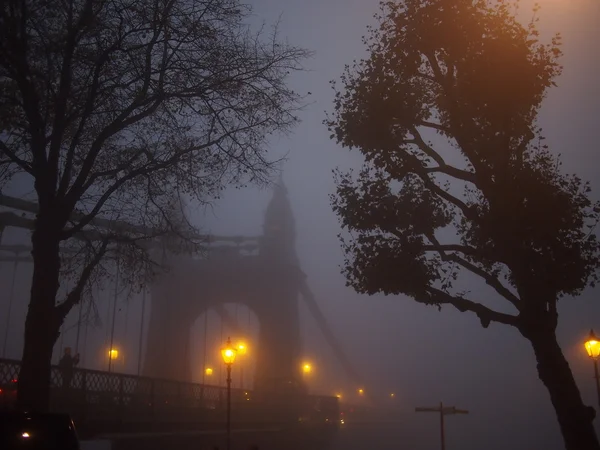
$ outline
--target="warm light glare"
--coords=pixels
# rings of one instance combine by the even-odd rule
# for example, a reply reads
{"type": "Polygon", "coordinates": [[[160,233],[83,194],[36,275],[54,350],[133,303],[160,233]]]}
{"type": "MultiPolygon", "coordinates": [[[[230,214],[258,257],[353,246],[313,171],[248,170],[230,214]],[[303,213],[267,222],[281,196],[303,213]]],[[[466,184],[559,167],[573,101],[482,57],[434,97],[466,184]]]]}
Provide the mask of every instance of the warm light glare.
{"type": "Polygon", "coordinates": [[[23,432],[22,435],[22,437],[26,439],[30,437],[30,434],[27,432],[23,432]]]}
{"type": "Polygon", "coordinates": [[[337,396],[336,397],[339,399],[343,398],[341,397],[343,396],[339,393],[335,395],[337,396]]]}
{"type": "Polygon", "coordinates": [[[108,353],[109,354],[109,358],[113,360],[118,358],[118,350],[114,349],[110,349],[108,353]]]}
{"type": "Polygon", "coordinates": [[[363,395],[364,393],[364,391],[361,387],[359,390],[358,388],[358,393],[359,395],[363,395]]]}
{"type": "Polygon", "coordinates": [[[205,370],[205,374],[208,376],[212,375],[213,373],[213,369],[211,368],[206,368],[205,370]]]}
{"type": "Polygon", "coordinates": [[[594,358],[594,359],[600,357],[600,342],[599,338],[595,336],[595,335],[592,329],[588,338],[584,345],[589,357],[594,358]]]}
{"type": "Polygon", "coordinates": [[[239,342],[236,347],[237,349],[237,353],[240,355],[245,355],[247,352],[247,345],[243,342],[239,342]]]}
{"type": "Polygon", "coordinates": [[[395,393],[391,393],[390,396],[391,398],[395,398],[395,393]]]}
{"type": "Polygon", "coordinates": [[[221,353],[223,360],[225,364],[230,365],[234,363],[237,352],[237,351],[231,344],[231,340],[228,338],[226,345],[221,351],[221,353]]]}
{"type": "Polygon", "coordinates": [[[312,372],[312,368],[311,364],[307,363],[305,363],[302,368],[304,373],[307,374],[312,372]]]}

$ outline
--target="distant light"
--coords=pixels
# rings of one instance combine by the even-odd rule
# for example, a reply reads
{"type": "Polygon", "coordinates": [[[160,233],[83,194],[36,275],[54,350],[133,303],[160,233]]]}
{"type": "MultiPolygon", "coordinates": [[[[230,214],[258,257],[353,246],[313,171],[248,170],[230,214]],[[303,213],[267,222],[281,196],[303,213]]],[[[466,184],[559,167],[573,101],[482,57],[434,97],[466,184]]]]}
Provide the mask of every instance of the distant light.
{"type": "Polygon", "coordinates": [[[238,354],[241,355],[245,355],[247,352],[247,345],[243,342],[239,342],[236,346],[238,354]]]}
{"type": "Polygon", "coordinates": [[[395,397],[395,393],[391,393],[390,396],[392,398],[394,398],[395,397]]]}
{"type": "Polygon", "coordinates": [[[22,438],[26,439],[30,438],[30,434],[27,432],[23,432],[21,436],[22,436],[22,438]]]}
{"type": "Polygon", "coordinates": [[[209,376],[213,374],[213,369],[209,367],[205,369],[205,373],[208,377],[209,376]]]}
{"type": "Polygon", "coordinates": [[[109,358],[113,360],[118,358],[118,355],[119,353],[117,349],[110,349],[108,352],[109,358]]]}
{"type": "Polygon", "coordinates": [[[344,419],[340,419],[340,423],[343,425],[345,423],[344,419]]]}
{"type": "Polygon", "coordinates": [[[361,395],[365,394],[364,393],[364,390],[361,388],[358,389],[358,394],[361,395]]]}
{"type": "Polygon", "coordinates": [[[341,399],[342,398],[342,394],[339,393],[335,395],[338,399],[341,399]]]}
{"type": "Polygon", "coordinates": [[[307,374],[312,372],[312,365],[309,363],[304,363],[302,367],[303,372],[307,374]]]}

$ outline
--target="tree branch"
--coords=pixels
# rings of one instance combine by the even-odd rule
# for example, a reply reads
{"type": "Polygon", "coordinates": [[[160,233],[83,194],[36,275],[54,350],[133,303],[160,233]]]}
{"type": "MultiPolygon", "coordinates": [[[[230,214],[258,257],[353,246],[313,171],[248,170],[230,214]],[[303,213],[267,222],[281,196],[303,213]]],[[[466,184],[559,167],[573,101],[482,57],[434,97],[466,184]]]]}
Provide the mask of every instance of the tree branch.
{"type": "Polygon", "coordinates": [[[9,157],[11,161],[18,165],[20,168],[31,175],[33,175],[33,170],[30,164],[20,158],[11,150],[8,147],[4,142],[0,141],[0,149],[2,153],[9,157]]]}
{"type": "MultiPolygon", "coordinates": [[[[439,254],[442,260],[455,262],[475,275],[480,277],[500,295],[510,302],[518,309],[520,309],[520,299],[507,289],[496,277],[477,266],[455,254],[448,254],[446,251],[436,238],[432,235],[428,235],[427,237],[433,244],[432,248],[439,254]]],[[[479,256],[483,256],[481,252],[479,252],[479,256]]]]}
{"type": "Polygon", "coordinates": [[[101,261],[105,254],[111,239],[106,238],[102,243],[99,249],[95,253],[92,259],[83,269],[77,283],[73,289],[68,295],[65,301],[54,308],[60,320],[64,319],[74,305],[76,305],[80,300],[85,287],[94,270],[101,261]]]}
{"type": "Polygon", "coordinates": [[[461,312],[470,311],[475,313],[480,320],[483,327],[487,328],[492,321],[517,327],[519,323],[518,317],[498,312],[486,307],[479,303],[460,297],[453,296],[436,288],[431,287],[427,287],[424,294],[415,297],[415,300],[421,303],[438,305],[447,304],[451,305],[461,312]]]}

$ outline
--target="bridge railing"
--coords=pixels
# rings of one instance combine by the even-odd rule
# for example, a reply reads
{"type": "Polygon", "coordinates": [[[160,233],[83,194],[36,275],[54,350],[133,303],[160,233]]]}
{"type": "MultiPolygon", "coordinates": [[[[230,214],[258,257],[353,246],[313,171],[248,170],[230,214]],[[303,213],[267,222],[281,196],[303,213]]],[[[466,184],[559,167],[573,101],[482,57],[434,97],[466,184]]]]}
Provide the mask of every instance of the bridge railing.
{"type": "MultiPolygon", "coordinates": [[[[224,418],[226,391],[224,387],[182,382],[86,369],[75,369],[69,388],[63,387],[63,374],[59,366],[51,366],[51,410],[68,412],[80,423],[95,424],[111,422],[111,426],[129,424],[201,423],[206,425],[223,423],[224,418]]],[[[232,393],[232,407],[235,421],[246,424],[287,422],[299,420],[336,421],[338,407],[336,398],[307,395],[256,395],[252,391],[233,388],[232,393]]],[[[0,408],[10,408],[15,402],[20,361],[0,359],[0,408]]]]}

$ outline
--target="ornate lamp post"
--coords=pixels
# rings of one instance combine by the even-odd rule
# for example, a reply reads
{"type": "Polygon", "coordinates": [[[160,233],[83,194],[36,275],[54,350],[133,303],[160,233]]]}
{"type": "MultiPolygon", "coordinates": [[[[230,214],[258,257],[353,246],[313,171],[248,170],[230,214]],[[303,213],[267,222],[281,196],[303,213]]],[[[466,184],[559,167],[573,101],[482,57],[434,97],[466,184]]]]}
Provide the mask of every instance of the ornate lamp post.
{"type": "Polygon", "coordinates": [[[221,351],[222,358],[227,368],[227,408],[226,431],[226,449],[230,450],[231,419],[231,372],[233,363],[234,363],[237,352],[236,348],[232,346],[230,338],[228,338],[226,345],[221,351]]]}
{"type": "Polygon", "coordinates": [[[600,356],[600,339],[594,335],[593,330],[590,330],[590,334],[584,345],[588,355],[593,361],[594,367],[594,376],[596,383],[598,402],[600,407],[600,382],[598,366],[598,359],[600,356]]]}

